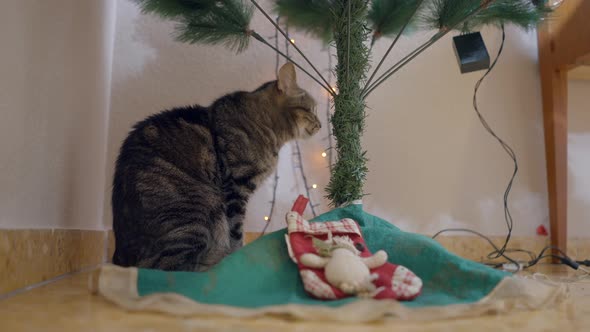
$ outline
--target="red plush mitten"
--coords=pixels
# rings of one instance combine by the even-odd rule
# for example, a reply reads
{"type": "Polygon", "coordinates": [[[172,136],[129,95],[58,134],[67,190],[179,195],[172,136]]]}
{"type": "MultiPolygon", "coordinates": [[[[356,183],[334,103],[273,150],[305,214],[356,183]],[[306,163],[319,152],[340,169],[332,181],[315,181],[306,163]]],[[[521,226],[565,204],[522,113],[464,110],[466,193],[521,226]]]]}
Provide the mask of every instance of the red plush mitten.
{"type": "Polygon", "coordinates": [[[422,280],[405,267],[387,262],[387,254],[382,250],[373,255],[367,248],[358,224],[353,219],[343,219],[339,221],[309,223],[301,215],[309,201],[301,195],[295,203],[291,212],[287,214],[288,233],[286,239],[290,257],[298,266],[305,290],[312,296],[319,299],[333,300],[353,296],[367,297],[378,299],[412,300],[420,294],[422,287],[422,280]]]}

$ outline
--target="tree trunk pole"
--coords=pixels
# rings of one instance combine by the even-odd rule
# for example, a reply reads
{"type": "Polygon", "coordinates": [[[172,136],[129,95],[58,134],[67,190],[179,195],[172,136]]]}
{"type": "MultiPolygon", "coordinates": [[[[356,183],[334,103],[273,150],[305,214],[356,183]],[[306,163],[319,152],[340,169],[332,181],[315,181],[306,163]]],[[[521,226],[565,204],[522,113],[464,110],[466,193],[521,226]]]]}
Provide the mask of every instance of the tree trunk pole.
{"type": "Polygon", "coordinates": [[[368,169],[366,157],[361,145],[361,137],[364,130],[365,108],[365,103],[361,95],[362,88],[361,83],[367,76],[369,57],[369,51],[366,44],[369,34],[364,25],[364,18],[367,8],[367,0],[350,0],[342,2],[342,14],[334,33],[338,63],[335,68],[337,80],[338,94],[334,98],[335,112],[332,118],[333,132],[336,139],[336,147],[338,159],[332,171],[330,182],[327,188],[328,196],[334,206],[338,206],[363,198],[363,187],[368,169]]]}

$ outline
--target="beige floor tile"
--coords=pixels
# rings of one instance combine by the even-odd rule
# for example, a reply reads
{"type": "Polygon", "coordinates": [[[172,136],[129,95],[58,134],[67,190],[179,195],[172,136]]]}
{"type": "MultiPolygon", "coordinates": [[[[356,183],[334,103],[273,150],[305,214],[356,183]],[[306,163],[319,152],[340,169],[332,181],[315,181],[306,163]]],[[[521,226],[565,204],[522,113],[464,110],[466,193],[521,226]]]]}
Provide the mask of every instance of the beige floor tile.
{"type": "MultiPolygon", "coordinates": [[[[10,298],[0,302],[0,331],[26,331],[190,331],[339,331],[451,331],[455,332],[468,331],[482,332],[487,331],[590,331],[590,279],[569,283],[572,291],[571,302],[558,308],[529,312],[514,312],[510,314],[458,320],[438,321],[430,321],[425,316],[423,322],[413,322],[395,321],[384,323],[364,325],[356,324],[310,323],[289,320],[280,318],[241,319],[230,319],[219,317],[177,318],[154,313],[128,313],[100,297],[90,294],[88,290],[89,273],[83,273],[10,298]]],[[[528,274],[539,271],[555,281],[565,278],[569,281],[575,275],[563,267],[541,266],[528,274]]]]}

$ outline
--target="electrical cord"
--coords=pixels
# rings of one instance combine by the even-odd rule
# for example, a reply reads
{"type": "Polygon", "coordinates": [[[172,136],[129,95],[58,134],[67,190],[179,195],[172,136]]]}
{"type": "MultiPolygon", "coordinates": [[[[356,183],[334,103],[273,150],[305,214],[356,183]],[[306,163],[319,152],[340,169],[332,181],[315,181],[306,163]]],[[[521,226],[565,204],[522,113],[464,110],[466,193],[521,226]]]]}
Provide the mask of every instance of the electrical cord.
{"type": "Polygon", "coordinates": [[[498,248],[491,240],[480,233],[472,230],[459,228],[441,230],[432,237],[433,239],[442,233],[447,232],[467,232],[475,234],[485,239],[491,244],[494,249],[495,250],[488,255],[488,259],[496,259],[502,257],[506,259],[517,266],[519,266],[515,260],[505,255],[506,250],[512,234],[513,224],[513,219],[509,209],[508,202],[509,195],[512,188],[513,183],[518,171],[518,164],[516,155],[511,147],[495,133],[479,110],[477,99],[478,92],[482,83],[492,71],[495,67],[503,51],[506,37],[505,29],[504,25],[501,26],[502,34],[501,45],[495,58],[491,65],[482,77],[477,82],[474,89],[473,102],[474,109],[481,123],[486,131],[497,140],[512,160],[514,164],[514,170],[506,189],[503,198],[505,220],[508,230],[506,238],[501,248],[498,248]]]}
{"type": "Polygon", "coordinates": [[[511,190],[518,171],[518,164],[515,152],[508,144],[495,133],[479,110],[477,99],[478,92],[482,83],[495,67],[503,51],[506,38],[505,25],[501,25],[502,36],[499,50],[496,57],[486,72],[477,82],[474,89],[473,102],[473,107],[481,123],[486,131],[499,142],[502,147],[514,163],[514,169],[503,196],[504,216],[508,231],[504,243],[500,248],[488,237],[476,231],[463,228],[459,228],[443,229],[432,236],[433,239],[445,232],[466,232],[474,234],[486,240],[494,250],[487,255],[488,262],[482,262],[496,268],[506,268],[507,262],[493,262],[491,261],[500,258],[505,258],[511,265],[511,270],[517,272],[522,269],[526,269],[535,265],[544,258],[557,258],[562,263],[576,270],[580,269],[587,273],[586,269],[580,267],[579,265],[590,266],[590,260],[578,261],[572,260],[567,254],[557,247],[551,246],[547,246],[537,255],[530,251],[522,249],[509,249],[508,244],[511,238],[514,222],[509,209],[508,201],[511,190]],[[528,261],[519,261],[507,255],[507,253],[526,253],[529,257],[528,261]],[[550,254],[544,254],[549,249],[554,250],[562,255],[550,254]]]}

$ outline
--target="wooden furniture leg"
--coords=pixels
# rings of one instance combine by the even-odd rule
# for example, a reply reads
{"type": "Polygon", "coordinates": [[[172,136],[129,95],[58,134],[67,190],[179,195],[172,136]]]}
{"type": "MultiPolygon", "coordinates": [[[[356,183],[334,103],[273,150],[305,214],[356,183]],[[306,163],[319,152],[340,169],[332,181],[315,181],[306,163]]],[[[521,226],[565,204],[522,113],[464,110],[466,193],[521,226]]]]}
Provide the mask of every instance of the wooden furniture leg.
{"type": "Polygon", "coordinates": [[[538,33],[539,49],[539,60],[542,85],[545,137],[551,230],[551,244],[567,251],[567,127],[567,71],[584,64],[590,65],[590,25],[588,21],[590,14],[590,0],[566,0],[556,11],[553,18],[544,21],[539,27],[538,33]]]}
{"type": "Polygon", "coordinates": [[[542,89],[545,144],[549,205],[551,245],[558,247],[566,253],[567,249],[567,145],[568,141],[567,92],[567,68],[560,67],[555,59],[555,43],[552,36],[549,32],[547,26],[541,26],[539,30],[539,58],[542,89]]]}

